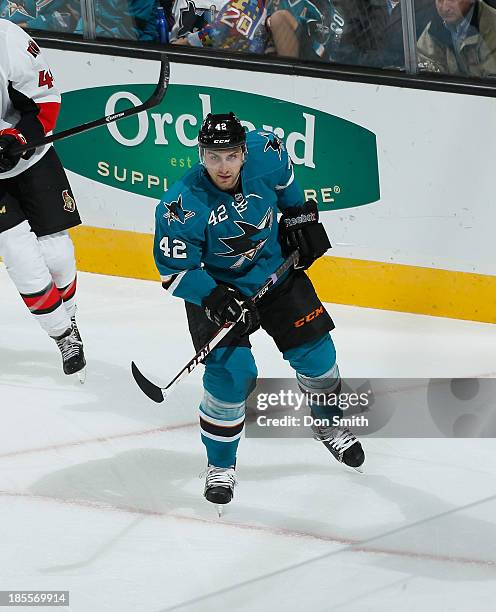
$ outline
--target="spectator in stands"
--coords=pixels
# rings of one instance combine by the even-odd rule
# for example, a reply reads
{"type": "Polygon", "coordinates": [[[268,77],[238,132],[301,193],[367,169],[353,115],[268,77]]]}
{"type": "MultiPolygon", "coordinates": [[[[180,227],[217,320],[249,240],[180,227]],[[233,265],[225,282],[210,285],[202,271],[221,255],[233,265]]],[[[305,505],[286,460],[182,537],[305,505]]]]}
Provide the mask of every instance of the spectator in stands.
{"type": "Polygon", "coordinates": [[[80,0],[47,0],[43,2],[38,2],[34,0],[0,0],[0,18],[4,18],[15,23],[21,27],[26,28],[59,32],[72,33],[80,16],[80,0]]]}
{"type": "Polygon", "coordinates": [[[213,2],[209,0],[173,0],[170,12],[171,19],[173,24],[170,33],[170,41],[175,44],[189,45],[188,36],[199,31],[209,23],[214,21],[215,17],[222,6],[224,1],[213,2]]]}
{"type": "MultiPolygon", "coordinates": [[[[101,37],[116,38],[126,40],[154,41],[158,38],[156,23],[156,16],[157,0],[95,0],[96,35],[101,37]]],[[[81,19],[76,29],[76,33],[83,33],[83,24],[81,19]]]]}
{"type": "Polygon", "coordinates": [[[337,0],[337,5],[343,16],[346,25],[341,42],[339,57],[340,63],[377,67],[382,67],[385,38],[384,33],[389,21],[390,15],[389,0],[337,0]]]}
{"type": "Polygon", "coordinates": [[[481,0],[435,0],[437,12],[420,37],[417,44],[419,68],[424,70],[468,76],[484,77],[496,75],[496,10],[481,0]]]}
{"type": "MultiPolygon", "coordinates": [[[[339,59],[341,63],[380,68],[394,68],[403,69],[405,64],[403,41],[403,30],[401,4],[401,0],[336,0],[338,8],[343,15],[346,25],[341,42],[339,59]]],[[[415,0],[415,11],[416,33],[417,39],[436,12],[432,0],[415,0]]]]}
{"type": "Polygon", "coordinates": [[[171,43],[201,47],[209,47],[239,52],[264,53],[267,39],[266,21],[266,14],[263,0],[219,0],[216,5],[210,0],[206,2],[201,0],[176,0],[173,9],[174,24],[171,34],[171,43]]]}
{"type": "Polygon", "coordinates": [[[277,55],[308,60],[322,60],[334,62],[340,61],[339,56],[345,23],[343,16],[331,0],[300,0],[296,2],[289,0],[269,0],[267,5],[268,27],[271,34],[274,48],[277,55]]]}
{"type": "MultiPolygon", "coordinates": [[[[382,67],[384,60],[384,50],[386,41],[385,32],[388,26],[392,9],[388,0],[301,0],[297,2],[293,0],[268,0],[269,26],[277,53],[282,55],[309,60],[322,60],[335,63],[382,67]]],[[[401,33],[401,17],[399,24],[401,33]]]]}
{"type": "MultiPolygon", "coordinates": [[[[386,26],[383,35],[383,40],[382,53],[380,61],[381,65],[386,68],[404,68],[405,62],[404,56],[403,33],[401,5],[401,0],[387,0],[388,18],[386,26]]],[[[416,39],[418,39],[430,21],[436,16],[436,11],[433,0],[415,0],[414,6],[415,10],[416,39]]]]}
{"type": "MultiPolygon", "coordinates": [[[[302,36],[305,31],[305,24],[295,5],[290,5],[288,0],[270,0],[268,7],[269,12],[268,25],[271,35],[272,45],[270,50],[281,56],[291,58],[299,58],[301,49],[302,40],[302,36]]],[[[303,11],[306,6],[306,2],[302,2],[300,7],[303,11]]]]}

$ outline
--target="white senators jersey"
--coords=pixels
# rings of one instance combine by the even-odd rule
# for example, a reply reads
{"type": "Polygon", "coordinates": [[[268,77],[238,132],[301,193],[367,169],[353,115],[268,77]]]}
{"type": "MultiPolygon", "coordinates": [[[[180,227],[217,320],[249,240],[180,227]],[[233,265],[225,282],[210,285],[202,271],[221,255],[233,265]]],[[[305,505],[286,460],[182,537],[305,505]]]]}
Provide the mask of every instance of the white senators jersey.
{"type": "MultiPolygon", "coordinates": [[[[40,138],[51,133],[55,125],[60,106],[60,94],[55,85],[53,76],[37,44],[18,26],[4,19],[0,19],[0,129],[15,128],[29,141],[40,138]]],[[[21,159],[13,169],[7,172],[0,173],[0,180],[17,176],[40,160],[51,145],[37,148],[28,160],[21,159]]]]}

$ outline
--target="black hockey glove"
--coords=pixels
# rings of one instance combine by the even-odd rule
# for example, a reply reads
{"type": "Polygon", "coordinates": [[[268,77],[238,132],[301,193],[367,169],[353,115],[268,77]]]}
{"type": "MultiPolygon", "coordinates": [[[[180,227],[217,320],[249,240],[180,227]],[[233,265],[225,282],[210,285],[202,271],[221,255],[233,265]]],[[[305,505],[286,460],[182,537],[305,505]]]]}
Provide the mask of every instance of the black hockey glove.
{"type": "MultiPolygon", "coordinates": [[[[25,138],[20,132],[14,128],[10,128],[8,129],[0,130],[0,173],[9,171],[17,164],[23,155],[19,153],[19,154],[10,153],[9,151],[15,146],[28,144],[25,138]]],[[[31,156],[33,152],[28,152],[25,156],[26,159],[31,156]]]]}
{"type": "Polygon", "coordinates": [[[209,320],[221,326],[228,322],[232,322],[236,323],[234,330],[240,336],[251,334],[259,328],[260,324],[259,315],[255,306],[250,300],[245,298],[238,290],[222,285],[217,285],[213,291],[203,299],[202,303],[205,313],[209,320]]]}
{"type": "Polygon", "coordinates": [[[287,256],[297,248],[300,254],[298,268],[307,269],[313,262],[324,254],[331,246],[330,242],[323,224],[319,222],[319,218],[317,205],[315,201],[309,200],[301,206],[288,208],[284,211],[279,223],[279,238],[284,256],[287,256]]]}

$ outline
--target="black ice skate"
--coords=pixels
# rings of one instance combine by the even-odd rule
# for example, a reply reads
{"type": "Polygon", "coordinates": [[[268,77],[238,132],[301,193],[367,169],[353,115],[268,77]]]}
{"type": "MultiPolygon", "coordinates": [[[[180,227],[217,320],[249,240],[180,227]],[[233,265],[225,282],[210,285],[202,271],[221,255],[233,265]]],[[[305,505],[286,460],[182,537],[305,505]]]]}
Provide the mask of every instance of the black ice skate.
{"type": "Polygon", "coordinates": [[[222,513],[221,506],[227,504],[232,500],[236,483],[235,471],[234,466],[226,468],[209,465],[207,469],[204,496],[210,502],[218,505],[217,509],[220,517],[222,513]]]}
{"type": "Polygon", "coordinates": [[[63,370],[66,375],[70,375],[77,373],[81,384],[85,379],[85,374],[84,370],[86,363],[84,355],[83,346],[74,317],[71,321],[71,327],[62,335],[54,339],[61,353],[63,362],[63,370]]]}
{"type": "Polygon", "coordinates": [[[349,430],[345,427],[331,426],[325,426],[312,424],[312,429],[315,439],[323,443],[324,445],[338,461],[363,473],[362,467],[365,460],[365,455],[361,444],[357,437],[349,430]]]}
{"type": "Polygon", "coordinates": [[[82,342],[82,341],[79,330],[77,325],[75,316],[72,316],[71,319],[71,328],[74,334],[76,339],[80,342],[82,342]]]}

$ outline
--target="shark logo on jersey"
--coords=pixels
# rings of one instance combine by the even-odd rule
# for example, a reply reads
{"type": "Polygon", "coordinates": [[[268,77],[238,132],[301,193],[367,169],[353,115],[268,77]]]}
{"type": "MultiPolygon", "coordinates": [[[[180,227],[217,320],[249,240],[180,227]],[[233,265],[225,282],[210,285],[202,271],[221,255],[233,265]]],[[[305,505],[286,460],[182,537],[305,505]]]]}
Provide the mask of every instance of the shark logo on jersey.
{"type": "Polygon", "coordinates": [[[177,221],[184,225],[186,220],[194,216],[197,214],[193,211],[184,210],[182,203],[182,194],[180,194],[177,201],[173,201],[169,203],[164,202],[164,204],[167,209],[167,213],[163,214],[165,219],[166,217],[169,227],[172,221],[177,221]]]}
{"type": "Polygon", "coordinates": [[[29,18],[35,18],[37,15],[36,3],[32,0],[31,2],[24,0],[19,0],[16,2],[9,0],[7,4],[8,17],[11,18],[17,13],[29,18]]]}
{"type": "Polygon", "coordinates": [[[243,233],[235,236],[224,238],[218,238],[231,250],[226,253],[216,253],[216,255],[223,257],[235,257],[239,258],[229,267],[237,269],[247,260],[252,261],[265,244],[270,234],[273,220],[273,210],[269,208],[260,222],[256,225],[242,221],[236,221],[234,222],[243,233]]]}
{"type": "Polygon", "coordinates": [[[47,6],[53,2],[53,0],[8,0],[7,5],[8,17],[11,17],[18,13],[28,18],[35,19],[43,10],[47,6]]]}
{"type": "Polygon", "coordinates": [[[187,0],[185,8],[180,8],[179,24],[179,28],[177,32],[177,37],[180,38],[188,34],[201,28],[204,24],[202,19],[202,15],[205,10],[196,8],[195,3],[191,0],[187,0]]]}
{"type": "Polygon", "coordinates": [[[264,147],[264,153],[270,149],[274,151],[278,154],[280,160],[281,160],[281,156],[284,149],[284,145],[280,139],[272,133],[268,132],[260,132],[261,135],[267,139],[267,141],[264,147]]]}
{"type": "Polygon", "coordinates": [[[7,0],[7,4],[6,11],[2,11],[0,17],[6,17],[11,18],[17,13],[30,19],[36,19],[40,13],[43,13],[45,8],[55,0],[7,0]]]}

